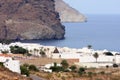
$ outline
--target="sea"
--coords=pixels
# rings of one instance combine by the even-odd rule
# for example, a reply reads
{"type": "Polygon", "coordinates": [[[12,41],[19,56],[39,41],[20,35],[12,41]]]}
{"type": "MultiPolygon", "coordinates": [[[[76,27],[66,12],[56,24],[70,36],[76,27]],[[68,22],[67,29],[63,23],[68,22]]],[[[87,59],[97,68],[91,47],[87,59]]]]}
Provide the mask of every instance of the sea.
{"type": "Polygon", "coordinates": [[[65,27],[66,32],[65,35],[65,39],[61,40],[33,40],[21,41],[23,42],[32,43],[36,43],[47,46],[51,46],[64,47],[77,48],[77,49],[85,47],[89,45],[91,45],[93,49],[97,50],[101,50],[106,49],[110,51],[116,51],[120,52],[120,15],[92,15],[88,14],[90,15],[86,15],[87,20],[86,22],[78,23],[62,23],[65,27]]]}

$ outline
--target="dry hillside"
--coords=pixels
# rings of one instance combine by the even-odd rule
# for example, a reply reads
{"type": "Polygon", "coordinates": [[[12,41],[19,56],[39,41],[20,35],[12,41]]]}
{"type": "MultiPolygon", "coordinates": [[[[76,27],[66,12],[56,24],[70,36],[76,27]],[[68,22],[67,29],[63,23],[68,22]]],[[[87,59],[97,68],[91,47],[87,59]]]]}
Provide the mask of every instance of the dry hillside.
{"type": "Polygon", "coordinates": [[[17,73],[12,72],[6,68],[0,66],[0,80],[32,80],[32,79],[25,77],[24,77],[17,73]]]}

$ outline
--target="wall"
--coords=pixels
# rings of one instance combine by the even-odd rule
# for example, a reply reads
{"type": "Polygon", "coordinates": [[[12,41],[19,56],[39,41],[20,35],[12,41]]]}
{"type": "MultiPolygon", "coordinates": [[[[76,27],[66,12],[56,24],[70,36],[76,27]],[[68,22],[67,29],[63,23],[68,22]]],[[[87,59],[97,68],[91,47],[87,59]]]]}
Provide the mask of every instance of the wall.
{"type": "MultiPolygon", "coordinates": [[[[99,55],[98,59],[97,57],[97,62],[113,62],[114,58],[114,56],[111,56],[99,55]]],[[[80,56],[79,58],[80,62],[96,62],[96,58],[92,55],[91,56],[89,55],[90,56],[85,55],[84,56],[80,56]]]]}
{"type": "Polygon", "coordinates": [[[21,73],[20,68],[20,62],[17,60],[10,60],[4,63],[4,65],[5,67],[14,72],[21,73]]]}

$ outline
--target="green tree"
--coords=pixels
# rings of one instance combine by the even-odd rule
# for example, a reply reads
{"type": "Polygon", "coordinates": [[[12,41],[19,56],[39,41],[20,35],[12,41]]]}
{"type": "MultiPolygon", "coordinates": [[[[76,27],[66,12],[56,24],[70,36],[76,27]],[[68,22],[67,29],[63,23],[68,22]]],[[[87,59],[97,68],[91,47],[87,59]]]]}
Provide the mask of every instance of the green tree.
{"type": "Polygon", "coordinates": [[[68,62],[66,60],[62,60],[61,64],[64,69],[67,69],[69,66],[68,62]]]}
{"type": "Polygon", "coordinates": [[[80,67],[78,72],[80,76],[81,75],[84,73],[85,73],[85,68],[81,67],[80,67]]]}
{"type": "Polygon", "coordinates": [[[24,75],[29,76],[30,73],[27,67],[24,66],[20,66],[21,74],[24,75]]]}
{"type": "Polygon", "coordinates": [[[96,62],[97,64],[97,60],[99,56],[97,52],[94,54],[93,55],[96,60],[96,62]]]}
{"type": "Polygon", "coordinates": [[[16,54],[23,54],[28,53],[28,50],[18,46],[10,46],[10,49],[11,53],[16,54]]]}

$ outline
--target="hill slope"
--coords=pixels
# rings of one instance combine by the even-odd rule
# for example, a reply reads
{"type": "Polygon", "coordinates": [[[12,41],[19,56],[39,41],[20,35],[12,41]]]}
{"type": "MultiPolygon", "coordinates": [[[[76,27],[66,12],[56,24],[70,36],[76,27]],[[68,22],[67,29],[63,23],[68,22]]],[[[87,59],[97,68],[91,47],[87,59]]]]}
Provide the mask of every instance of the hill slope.
{"type": "Polygon", "coordinates": [[[0,66],[0,80],[32,80],[32,79],[24,77],[19,74],[11,72],[11,71],[6,68],[0,66]]]}

